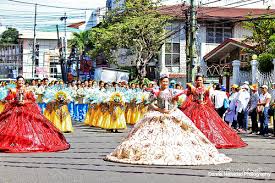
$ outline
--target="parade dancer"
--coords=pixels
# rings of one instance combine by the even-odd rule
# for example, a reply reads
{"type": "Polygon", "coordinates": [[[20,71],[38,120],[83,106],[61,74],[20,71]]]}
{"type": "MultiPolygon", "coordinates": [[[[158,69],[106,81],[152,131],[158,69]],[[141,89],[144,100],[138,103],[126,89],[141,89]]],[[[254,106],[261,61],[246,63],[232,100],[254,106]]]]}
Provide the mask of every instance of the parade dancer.
{"type": "Polygon", "coordinates": [[[22,152],[48,152],[59,151],[69,149],[70,146],[67,142],[65,138],[59,130],[48,120],[42,115],[38,106],[35,102],[34,96],[32,92],[26,90],[24,86],[24,78],[21,76],[17,76],[17,85],[16,89],[10,89],[8,96],[5,99],[7,102],[5,106],[5,109],[0,116],[0,151],[17,153],[22,152]]]}
{"type": "Polygon", "coordinates": [[[238,148],[247,146],[233,129],[228,126],[222,119],[215,110],[214,107],[209,98],[209,91],[203,84],[203,77],[199,75],[196,78],[196,85],[195,87],[190,84],[188,84],[189,89],[188,94],[187,92],[188,97],[187,101],[183,104],[181,108],[185,115],[186,115],[193,121],[197,128],[201,130],[206,137],[218,148],[238,148]]]}
{"type": "Polygon", "coordinates": [[[156,92],[152,98],[152,102],[151,107],[155,110],[146,113],[143,119],[136,124],[129,134],[126,140],[121,143],[113,152],[105,157],[105,160],[123,163],[136,164],[159,165],[202,165],[226,163],[230,162],[232,158],[229,158],[224,155],[219,153],[215,147],[201,132],[188,117],[183,114],[177,107],[177,103],[176,98],[168,88],[169,84],[169,80],[167,76],[163,76],[160,80],[161,84],[161,88],[159,92],[156,92]],[[157,105],[154,105],[153,101],[157,101],[157,105]]]}

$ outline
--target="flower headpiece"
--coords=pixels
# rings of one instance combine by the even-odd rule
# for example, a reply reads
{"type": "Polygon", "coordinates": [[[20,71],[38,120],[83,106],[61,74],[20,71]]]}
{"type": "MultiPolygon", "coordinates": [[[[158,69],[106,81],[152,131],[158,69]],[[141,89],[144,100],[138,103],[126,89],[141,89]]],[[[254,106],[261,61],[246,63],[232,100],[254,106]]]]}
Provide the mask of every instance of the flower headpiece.
{"type": "Polygon", "coordinates": [[[116,103],[121,102],[123,101],[123,97],[121,93],[119,92],[114,92],[111,96],[110,98],[110,102],[118,102],[116,103]]]}
{"type": "Polygon", "coordinates": [[[55,95],[55,99],[57,99],[57,100],[61,98],[61,97],[65,97],[64,98],[66,101],[68,97],[67,93],[66,93],[62,91],[58,91],[55,95]]]}

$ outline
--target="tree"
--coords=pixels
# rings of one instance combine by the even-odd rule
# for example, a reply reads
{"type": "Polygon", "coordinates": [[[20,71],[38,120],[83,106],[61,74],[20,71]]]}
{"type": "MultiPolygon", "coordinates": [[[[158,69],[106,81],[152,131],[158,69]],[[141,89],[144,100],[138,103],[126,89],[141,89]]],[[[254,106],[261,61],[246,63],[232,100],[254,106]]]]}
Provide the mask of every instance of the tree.
{"type": "Polygon", "coordinates": [[[88,31],[83,31],[78,33],[76,32],[75,31],[72,35],[72,38],[73,39],[69,40],[69,47],[73,47],[74,46],[82,53],[87,50],[91,49],[92,45],[91,40],[89,37],[90,35],[88,31]]]}
{"type": "Polygon", "coordinates": [[[8,28],[8,29],[4,31],[1,35],[1,38],[0,43],[3,44],[18,44],[18,40],[19,34],[17,30],[18,29],[12,28],[8,28]]]}
{"type": "Polygon", "coordinates": [[[273,66],[272,60],[275,58],[275,16],[261,16],[263,17],[253,18],[252,17],[251,21],[247,21],[244,23],[244,27],[252,32],[252,35],[247,37],[245,41],[249,41],[250,42],[255,43],[255,46],[247,51],[252,54],[255,54],[259,56],[258,59],[259,63],[258,67],[261,72],[269,72],[272,70],[273,66]]]}
{"type": "Polygon", "coordinates": [[[158,52],[168,36],[167,35],[166,27],[169,23],[171,17],[161,15],[157,10],[160,5],[160,1],[148,0],[126,0],[125,5],[110,12],[107,17],[99,27],[91,30],[91,37],[95,46],[92,53],[94,56],[100,52],[103,52],[109,62],[116,62],[113,52],[120,48],[129,49],[131,54],[136,56],[135,62],[138,73],[138,77],[141,81],[146,75],[146,66],[158,52]]]}

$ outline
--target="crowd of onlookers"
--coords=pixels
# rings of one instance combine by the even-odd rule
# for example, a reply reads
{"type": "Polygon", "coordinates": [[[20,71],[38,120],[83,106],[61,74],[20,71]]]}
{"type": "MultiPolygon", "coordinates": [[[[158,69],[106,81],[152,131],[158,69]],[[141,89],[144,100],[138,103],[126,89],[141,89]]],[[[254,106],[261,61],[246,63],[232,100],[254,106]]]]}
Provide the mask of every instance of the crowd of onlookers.
{"type": "Polygon", "coordinates": [[[268,132],[268,126],[273,123],[273,136],[275,136],[274,112],[275,104],[275,83],[272,83],[272,87],[270,88],[266,85],[259,86],[256,84],[251,85],[246,81],[240,86],[233,84],[231,87],[230,93],[226,92],[224,87],[219,84],[216,84],[213,86],[213,90],[210,95],[213,103],[218,113],[232,128],[241,133],[248,133],[248,128],[249,118],[251,121],[251,129],[250,134],[256,134],[266,136],[270,136],[268,132]]]}

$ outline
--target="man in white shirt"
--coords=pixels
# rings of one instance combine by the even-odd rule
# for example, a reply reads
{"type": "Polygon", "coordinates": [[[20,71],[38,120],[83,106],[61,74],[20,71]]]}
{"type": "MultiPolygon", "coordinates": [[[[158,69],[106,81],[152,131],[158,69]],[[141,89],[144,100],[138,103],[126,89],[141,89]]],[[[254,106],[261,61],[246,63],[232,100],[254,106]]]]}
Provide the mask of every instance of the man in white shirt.
{"type": "Polygon", "coordinates": [[[223,91],[221,91],[221,85],[219,84],[217,84],[214,92],[213,93],[213,97],[212,95],[213,102],[215,106],[215,108],[220,117],[222,118],[225,112],[228,107],[227,105],[227,108],[225,108],[224,103],[227,102],[228,104],[228,98],[225,92],[223,91]]]}

